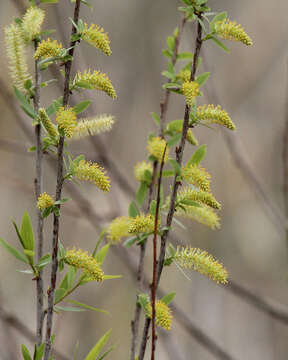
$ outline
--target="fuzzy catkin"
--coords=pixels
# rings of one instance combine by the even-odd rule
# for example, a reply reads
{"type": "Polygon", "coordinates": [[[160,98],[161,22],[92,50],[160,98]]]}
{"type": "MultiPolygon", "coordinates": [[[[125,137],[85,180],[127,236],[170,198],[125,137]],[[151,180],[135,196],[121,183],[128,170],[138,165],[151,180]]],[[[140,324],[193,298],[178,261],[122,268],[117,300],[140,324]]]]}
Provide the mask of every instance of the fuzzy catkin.
{"type": "Polygon", "coordinates": [[[7,55],[9,63],[9,68],[11,77],[15,86],[20,90],[24,90],[24,86],[25,82],[32,79],[31,75],[29,74],[26,53],[22,36],[22,32],[20,27],[15,24],[11,24],[5,28],[5,39],[7,55]]]}

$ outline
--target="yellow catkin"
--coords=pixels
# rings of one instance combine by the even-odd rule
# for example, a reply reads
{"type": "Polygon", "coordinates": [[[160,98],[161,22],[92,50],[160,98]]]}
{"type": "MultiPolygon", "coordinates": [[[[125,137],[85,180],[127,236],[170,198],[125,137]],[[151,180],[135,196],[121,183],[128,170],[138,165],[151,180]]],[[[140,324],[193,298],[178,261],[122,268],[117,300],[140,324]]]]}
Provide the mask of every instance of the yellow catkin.
{"type": "Polygon", "coordinates": [[[59,129],[63,130],[64,133],[67,138],[71,138],[75,130],[77,124],[75,111],[72,108],[66,107],[67,108],[61,107],[57,110],[56,117],[56,121],[58,124],[59,129]]]}
{"type": "Polygon", "coordinates": [[[91,45],[99,49],[109,56],[111,55],[110,41],[107,33],[104,33],[104,29],[100,27],[97,25],[93,24],[89,26],[85,23],[84,24],[84,28],[81,34],[82,39],[87,42],[91,45]]]}
{"type": "Polygon", "coordinates": [[[213,230],[219,229],[220,227],[220,219],[218,215],[217,215],[215,211],[207,206],[198,207],[185,205],[185,212],[184,210],[180,208],[175,212],[175,216],[178,217],[183,217],[189,219],[191,219],[212,229],[213,230]]]}
{"type": "Polygon", "coordinates": [[[191,184],[206,192],[210,192],[210,181],[211,177],[210,175],[205,169],[193,164],[189,165],[187,164],[186,166],[182,168],[182,175],[184,179],[187,183],[191,184]]]}
{"type": "Polygon", "coordinates": [[[72,140],[103,133],[110,131],[115,121],[113,116],[104,114],[96,117],[83,119],[80,119],[77,124],[74,130],[72,137],[72,140]]]}
{"type": "Polygon", "coordinates": [[[192,189],[189,187],[185,187],[177,193],[177,201],[180,202],[185,201],[185,200],[198,202],[216,209],[221,209],[221,205],[214,197],[211,193],[205,191],[199,190],[199,191],[192,189]]]}
{"type": "Polygon", "coordinates": [[[191,71],[187,69],[184,69],[179,72],[179,73],[176,77],[177,79],[182,81],[185,82],[189,82],[191,77],[191,71]]]}
{"type": "Polygon", "coordinates": [[[74,170],[75,172],[75,176],[80,180],[88,181],[95,184],[98,188],[107,193],[110,189],[110,179],[106,176],[105,171],[104,169],[100,167],[97,163],[93,163],[85,161],[86,160],[81,160],[74,170]]]}
{"type": "Polygon", "coordinates": [[[114,99],[117,97],[115,90],[111,82],[105,73],[101,73],[100,71],[95,71],[87,70],[84,72],[77,72],[73,81],[72,86],[74,87],[83,84],[89,89],[104,91],[106,94],[114,99]]]}
{"type": "Polygon", "coordinates": [[[144,214],[140,214],[142,215],[139,215],[134,218],[130,218],[131,222],[128,231],[130,234],[134,234],[145,233],[153,232],[154,230],[155,217],[154,216],[150,214],[146,215],[144,214]]]}
{"type": "Polygon", "coordinates": [[[153,137],[152,139],[148,141],[148,145],[147,147],[149,154],[153,156],[160,162],[161,162],[164,154],[165,146],[166,148],[166,150],[164,158],[164,162],[165,164],[168,159],[169,152],[169,148],[165,140],[159,137],[153,137]]]}
{"type": "Polygon", "coordinates": [[[49,135],[53,138],[57,138],[58,136],[58,132],[55,125],[53,124],[44,108],[40,108],[39,111],[39,119],[42,124],[49,135]]]}
{"type": "Polygon", "coordinates": [[[26,54],[21,30],[19,26],[15,24],[11,24],[5,28],[5,38],[6,48],[10,73],[14,85],[20,90],[24,90],[24,85],[26,81],[31,80],[31,76],[28,71],[28,67],[26,54]]]}
{"type": "MultiPolygon", "coordinates": [[[[173,318],[171,310],[163,301],[159,300],[155,303],[156,323],[156,325],[166,330],[171,330],[172,320],[173,318]]],[[[146,316],[151,319],[152,317],[152,305],[153,304],[149,303],[146,306],[146,316]]]]}
{"type": "Polygon", "coordinates": [[[77,268],[78,269],[82,269],[83,273],[88,277],[89,281],[95,281],[100,282],[104,280],[104,273],[100,265],[93,256],[89,255],[87,251],[84,251],[80,249],[76,250],[75,248],[73,249],[67,250],[65,256],[64,261],[68,264],[77,268]]]}
{"type": "Polygon", "coordinates": [[[187,81],[182,84],[182,92],[185,97],[187,105],[191,107],[194,103],[195,99],[199,94],[199,86],[197,82],[191,81],[187,81]]]}
{"type": "Polygon", "coordinates": [[[153,167],[151,163],[149,162],[143,161],[137,163],[134,169],[134,175],[136,180],[140,182],[147,182],[147,178],[145,175],[145,174],[147,171],[151,173],[152,176],[153,168],[153,167]]]}
{"type": "Polygon", "coordinates": [[[208,125],[211,124],[216,124],[221,125],[231,130],[235,130],[236,128],[233,122],[230,117],[226,111],[222,109],[220,105],[216,106],[211,104],[207,105],[205,105],[197,107],[196,116],[196,118],[202,122],[203,123],[208,125]]]}
{"type": "Polygon", "coordinates": [[[42,25],[45,17],[45,13],[41,8],[33,6],[29,7],[31,8],[28,8],[22,19],[22,33],[25,41],[28,42],[33,40],[40,34],[42,25]]]}
{"type": "Polygon", "coordinates": [[[38,47],[34,55],[35,60],[40,59],[45,59],[53,57],[58,57],[60,54],[63,48],[62,49],[62,44],[55,40],[52,41],[49,37],[47,40],[42,40],[38,46],[38,47]]]}
{"type": "Polygon", "coordinates": [[[108,241],[113,244],[115,244],[120,243],[123,237],[126,237],[130,235],[129,230],[130,225],[132,220],[128,217],[122,216],[123,217],[118,217],[113,220],[110,224],[107,230],[108,237],[108,241]]]}
{"type": "Polygon", "coordinates": [[[206,276],[212,280],[218,283],[226,284],[227,282],[228,275],[227,271],[223,265],[216,260],[209,254],[207,252],[197,248],[186,247],[186,248],[182,247],[178,247],[175,255],[175,259],[179,266],[197,271],[206,276]]]}
{"type": "Polygon", "coordinates": [[[215,23],[215,30],[218,36],[222,38],[223,39],[228,40],[239,41],[248,46],[252,45],[253,43],[251,39],[248,35],[244,30],[240,24],[237,24],[234,20],[233,22],[228,19],[226,19],[215,23]]]}
{"type": "Polygon", "coordinates": [[[45,192],[38,197],[37,205],[38,209],[43,210],[52,206],[53,206],[54,202],[53,198],[48,194],[45,192]]]}

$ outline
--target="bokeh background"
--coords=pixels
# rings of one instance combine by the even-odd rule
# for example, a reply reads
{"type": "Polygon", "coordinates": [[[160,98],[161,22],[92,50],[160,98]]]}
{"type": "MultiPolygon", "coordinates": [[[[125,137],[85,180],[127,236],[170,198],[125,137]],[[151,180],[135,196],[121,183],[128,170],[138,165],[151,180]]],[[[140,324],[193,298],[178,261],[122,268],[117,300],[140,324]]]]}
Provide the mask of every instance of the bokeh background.
{"type": "MultiPolygon", "coordinates": [[[[237,127],[237,132],[231,135],[219,130],[213,131],[204,127],[194,130],[200,143],[208,145],[208,153],[204,164],[213,176],[213,192],[223,205],[221,230],[213,231],[195,223],[185,222],[187,229],[176,228],[175,235],[183,242],[209,251],[225,264],[233,281],[276,304],[288,305],[287,294],[287,244],[285,238],[285,215],[283,190],[283,138],[286,113],[287,83],[287,1],[249,0],[238,1],[210,0],[213,11],[227,10],[230,18],[242,24],[254,41],[254,46],[247,48],[241,44],[229,43],[230,54],[226,54],[212,43],[205,43],[201,71],[211,71],[211,78],[204,89],[203,102],[220,103],[230,114],[237,127]]],[[[161,86],[165,81],[160,72],[166,68],[168,60],[161,55],[167,37],[180,21],[181,16],[177,10],[180,0],[93,1],[94,11],[82,6],[81,18],[102,25],[110,35],[113,53],[109,59],[84,43],[76,51],[76,67],[83,69],[100,69],[108,74],[116,88],[119,97],[116,101],[92,91],[86,96],[94,102],[87,115],[107,113],[115,115],[117,121],[111,133],[70,144],[73,154],[85,153],[90,160],[111,161],[111,174],[117,169],[126,179],[123,186],[112,175],[112,191],[104,196],[91,185],[81,185],[82,200],[75,197],[62,210],[61,240],[66,247],[78,246],[92,251],[100,231],[114,216],[127,214],[127,206],[134,196],[126,188],[136,191],[137,185],[133,177],[133,168],[136,162],[146,158],[147,133],[156,129],[150,113],[158,110],[163,93],[161,86]]],[[[177,291],[176,301],[189,319],[236,360],[287,360],[287,325],[274,319],[234,294],[229,287],[218,286],[197,273],[189,273],[189,281],[174,266],[166,270],[161,285],[168,292],[177,291]]],[[[82,359],[100,336],[113,327],[111,342],[118,345],[108,358],[122,360],[129,358],[130,324],[134,310],[135,292],[134,278],[115,247],[109,254],[105,266],[105,273],[124,275],[121,280],[107,281],[100,285],[89,284],[78,291],[72,298],[109,311],[112,316],[92,312],[62,313],[56,316],[55,330],[57,334],[55,347],[71,359],[75,346],[79,342],[78,359],[82,359]]],[[[11,222],[11,216],[19,223],[24,211],[29,210],[35,224],[35,203],[33,191],[34,155],[26,151],[34,142],[23,129],[23,121],[31,132],[30,120],[19,111],[17,102],[13,99],[5,54],[3,32],[1,32],[0,72],[0,159],[0,236],[15,246],[17,241],[11,222]]],[[[23,267],[4,250],[0,248],[0,360],[20,359],[20,344],[25,343],[30,349],[33,345],[5,320],[8,314],[16,315],[31,331],[35,326],[35,285],[28,275],[18,272],[23,267]]],[[[158,359],[180,359],[211,360],[217,357],[181,328],[176,320],[168,340],[160,331],[158,359]]],[[[60,0],[59,4],[42,6],[47,10],[46,27],[58,30],[54,37],[67,43],[71,26],[72,6],[68,0],[60,0]]],[[[26,2],[19,0],[0,2],[0,21],[2,29],[18,15],[26,2]]],[[[169,108],[168,121],[183,117],[184,99],[173,94],[169,108]]],[[[55,193],[55,162],[46,160],[45,171],[45,191],[55,193]]],[[[194,45],[195,28],[190,24],[186,28],[181,49],[188,52],[194,45]]],[[[59,87],[55,83],[42,91],[42,104],[49,105],[52,99],[60,95],[59,87]]],[[[51,221],[47,220],[45,246],[48,252],[51,238],[51,221]]],[[[53,75],[47,71],[44,76],[48,79],[60,73],[55,66],[53,75]]],[[[186,146],[186,157],[190,156],[194,148],[186,146]]],[[[150,253],[146,262],[147,269],[151,268],[150,253]]],[[[65,188],[65,195],[71,195],[65,188]]],[[[137,259],[136,248],[133,257],[137,259]]]]}

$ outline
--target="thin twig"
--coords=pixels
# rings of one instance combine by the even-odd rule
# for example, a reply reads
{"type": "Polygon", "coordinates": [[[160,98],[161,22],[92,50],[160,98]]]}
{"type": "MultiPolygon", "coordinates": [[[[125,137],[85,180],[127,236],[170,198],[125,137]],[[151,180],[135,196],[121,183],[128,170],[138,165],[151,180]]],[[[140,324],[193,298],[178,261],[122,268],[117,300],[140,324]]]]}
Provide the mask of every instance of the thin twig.
{"type": "Polygon", "coordinates": [[[158,225],[160,205],[161,193],[162,177],[164,162],[165,157],[167,148],[167,144],[166,144],[162,157],[160,168],[160,172],[158,180],[157,196],[156,205],[156,210],[154,226],[153,245],[153,277],[151,289],[152,314],[152,341],[151,356],[151,360],[155,360],[156,342],[156,333],[155,329],[156,321],[156,310],[155,308],[156,298],[157,264],[157,245],[158,225]]]}
{"type": "MultiPolygon", "coordinates": [[[[48,292],[48,304],[47,317],[46,334],[45,345],[44,360],[48,360],[51,352],[51,340],[53,319],[54,301],[54,296],[56,287],[56,283],[58,266],[58,242],[59,230],[60,216],[54,213],[53,220],[53,231],[52,252],[51,283],[48,292]]],[[[64,181],[63,176],[63,166],[64,136],[61,136],[59,141],[57,153],[57,160],[58,164],[57,171],[57,180],[55,201],[60,201],[64,181]]],[[[65,62],[65,75],[64,88],[63,105],[65,108],[68,104],[70,93],[70,77],[72,64],[72,60],[65,62]]],[[[75,24],[78,24],[80,9],[81,0],[76,0],[73,19],[75,24]]],[[[69,54],[73,60],[73,58],[76,42],[71,40],[69,54]]],[[[71,37],[78,31],[72,23],[72,28],[71,37]]],[[[60,205],[56,206],[60,209],[60,205]]]]}
{"type": "MultiPolygon", "coordinates": [[[[134,318],[131,324],[132,330],[131,353],[130,360],[135,360],[137,340],[139,329],[139,323],[141,311],[141,307],[137,300],[138,296],[136,302],[134,318]]],[[[164,98],[160,105],[160,125],[159,136],[163,137],[169,101],[170,97],[170,93],[168,89],[166,89],[164,94],[164,98]]],[[[141,244],[140,251],[139,260],[138,275],[137,280],[138,288],[141,288],[142,278],[142,274],[144,274],[144,258],[145,258],[147,242],[146,241],[141,244]]],[[[183,16],[179,28],[178,36],[176,38],[175,46],[173,54],[172,61],[173,67],[176,63],[178,54],[181,40],[186,22],[185,16],[183,16]]],[[[153,196],[154,186],[156,179],[157,173],[158,161],[154,161],[153,166],[152,181],[149,188],[147,213],[149,210],[151,201],[153,196]]],[[[131,193],[129,191],[129,196],[131,193]]]]}
{"type": "MultiPolygon", "coordinates": [[[[175,204],[177,192],[180,183],[178,180],[178,176],[179,175],[175,174],[172,190],[172,192],[169,209],[166,221],[167,230],[164,230],[161,240],[160,253],[158,262],[157,273],[156,287],[158,286],[163,269],[166,249],[166,244],[169,233],[169,229],[172,223],[173,218],[175,209],[175,204]]],[[[190,113],[190,108],[186,103],[185,108],[184,118],[181,141],[179,147],[176,148],[176,160],[180,167],[181,167],[184,150],[188,128],[189,119],[190,113]]],[[[199,21],[197,27],[197,34],[194,54],[191,72],[190,81],[195,81],[196,70],[202,44],[202,27],[199,21]]],[[[139,360],[143,360],[144,358],[147,343],[148,339],[148,331],[150,323],[148,317],[145,321],[140,351],[139,356],[139,360]]],[[[199,14],[198,17],[201,21],[203,15],[199,14]]]]}
{"type": "MultiPolygon", "coordinates": [[[[42,149],[41,128],[41,124],[36,124],[35,127],[36,153],[36,176],[34,181],[35,189],[35,193],[36,201],[42,192],[43,188],[43,154],[42,149]]],[[[37,345],[40,346],[42,342],[43,322],[44,322],[43,309],[43,278],[42,271],[40,270],[37,277],[36,281],[37,301],[37,326],[36,330],[37,338],[37,345]]],[[[41,215],[41,211],[38,209],[36,214],[37,220],[37,263],[42,258],[43,254],[43,219],[41,215]]],[[[38,114],[40,103],[41,75],[41,73],[38,64],[38,60],[35,60],[35,90],[33,99],[34,103],[34,109],[36,114],[38,114]]],[[[38,39],[34,41],[34,48],[36,52],[39,43],[38,39]]],[[[38,7],[41,0],[35,2],[38,7]]]]}

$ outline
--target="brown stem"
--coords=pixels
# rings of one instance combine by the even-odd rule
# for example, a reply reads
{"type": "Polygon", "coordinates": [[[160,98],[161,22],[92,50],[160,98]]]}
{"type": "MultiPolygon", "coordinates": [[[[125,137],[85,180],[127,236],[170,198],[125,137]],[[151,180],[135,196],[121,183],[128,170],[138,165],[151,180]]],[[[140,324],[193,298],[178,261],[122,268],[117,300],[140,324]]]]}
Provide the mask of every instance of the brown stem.
{"type": "MultiPolygon", "coordinates": [[[[50,287],[48,291],[48,302],[47,317],[46,332],[45,347],[44,360],[48,360],[51,352],[51,340],[53,320],[54,298],[57,277],[58,263],[58,247],[59,225],[60,216],[54,213],[53,226],[52,255],[52,261],[51,274],[50,287]]],[[[64,180],[63,177],[63,167],[64,137],[61,136],[59,141],[57,153],[57,160],[58,164],[57,169],[57,180],[55,201],[59,201],[61,198],[62,189],[64,180]]],[[[72,64],[72,60],[65,63],[65,79],[64,86],[63,107],[67,106],[68,104],[70,93],[69,84],[72,64]]],[[[76,0],[74,11],[74,23],[77,24],[79,19],[80,8],[81,0],[76,0]]],[[[73,59],[75,42],[71,40],[69,54],[73,59]]],[[[76,33],[77,29],[72,24],[72,29],[71,36],[76,33]]],[[[59,211],[60,209],[60,205],[58,205],[59,211]]]]}
{"type": "MultiPolygon", "coordinates": [[[[35,188],[35,193],[36,201],[42,192],[43,186],[43,154],[42,149],[41,128],[41,124],[37,124],[35,127],[36,153],[36,176],[34,180],[35,188]]],[[[39,346],[42,342],[43,320],[44,322],[43,311],[43,280],[42,271],[40,270],[36,280],[37,306],[37,322],[36,329],[37,345],[39,346]]],[[[33,100],[35,113],[39,114],[38,113],[40,105],[41,74],[38,65],[38,59],[35,62],[35,91],[33,100]]],[[[37,210],[37,261],[38,263],[43,254],[43,221],[40,210],[37,210]]],[[[38,45],[38,40],[34,40],[34,48],[36,52],[38,45]]]]}
{"type": "MultiPolygon", "coordinates": [[[[167,240],[169,233],[169,229],[172,223],[173,218],[175,209],[175,204],[177,192],[180,183],[178,180],[178,176],[179,175],[175,174],[172,190],[172,192],[169,209],[166,221],[167,230],[164,231],[161,237],[160,255],[159,256],[157,271],[156,290],[158,286],[162,272],[164,264],[166,247],[167,240]]],[[[181,168],[188,127],[190,112],[190,108],[186,103],[185,108],[184,118],[181,141],[179,146],[176,150],[176,160],[181,168]]],[[[198,22],[197,27],[197,34],[194,54],[191,73],[190,81],[195,81],[196,70],[202,44],[202,28],[200,22],[198,22]]],[[[147,343],[148,339],[148,331],[150,323],[149,319],[146,319],[143,332],[140,352],[139,356],[139,360],[143,360],[145,353],[147,343]]],[[[198,13],[198,18],[202,21],[202,15],[198,13]]]]}
{"type": "Polygon", "coordinates": [[[163,154],[161,163],[160,168],[160,172],[158,180],[157,198],[156,203],[156,210],[154,227],[153,246],[153,277],[151,290],[152,310],[152,343],[151,356],[151,360],[155,360],[156,340],[156,333],[155,329],[156,321],[156,311],[155,307],[156,299],[156,286],[157,264],[157,243],[158,227],[158,223],[160,204],[160,199],[162,180],[162,176],[164,164],[164,160],[167,148],[167,143],[166,145],[163,154]]]}
{"type": "MultiPolygon", "coordinates": [[[[131,323],[132,336],[131,347],[131,351],[130,360],[135,360],[137,341],[139,330],[139,324],[141,312],[141,306],[138,302],[138,294],[136,300],[136,304],[135,308],[134,317],[131,323]]],[[[147,240],[140,245],[140,250],[139,263],[137,271],[137,287],[140,291],[142,288],[144,273],[144,262],[146,251],[147,244],[147,240]]],[[[146,212],[149,212],[150,206],[153,196],[154,185],[156,181],[157,173],[158,162],[154,161],[153,165],[153,169],[152,180],[149,189],[148,200],[146,212]]]]}
{"type": "MultiPolygon", "coordinates": [[[[132,331],[131,354],[130,360],[135,360],[137,340],[139,329],[139,323],[141,308],[136,299],[136,305],[135,309],[134,318],[131,324],[132,331]]],[[[170,93],[168,89],[165,89],[164,100],[160,104],[160,127],[159,134],[162,138],[164,134],[164,129],[168,108],[169,101],[170,97],[170,93]]],[[[176,64],[180,43],[183,33],[184,27],[186,23],[185,15],[180,23],[178,36],[176,38],[176,42],[172,59],[173,66],[176,64]]],[[[141,275],[137,277],[138,288],[141,288],[143,270],[144,264],[144,260],[146,252],[146,242],[141,244],[140,253],[139,265],[137,273],[141,275]]],[[[147,211],[149,211],[150,204],[152,200],[153,192],[157,174],[157,169],[158,161],[153,162],[153,169],[152,182],[149,188],[148,201],[148,207],[147,211]]]]}

